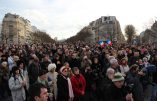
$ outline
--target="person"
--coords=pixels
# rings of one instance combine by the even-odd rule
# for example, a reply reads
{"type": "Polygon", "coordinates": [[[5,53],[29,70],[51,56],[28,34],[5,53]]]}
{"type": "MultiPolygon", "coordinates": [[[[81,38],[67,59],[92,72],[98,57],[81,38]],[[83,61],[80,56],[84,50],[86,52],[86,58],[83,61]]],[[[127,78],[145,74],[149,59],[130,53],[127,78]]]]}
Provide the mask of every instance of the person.
{"type": "Polygon", "coordinates": [[[18,68],[19,68],[20,72],[20,77],[21,75],[22,80],[26,81],[26,86],[24,86],[26,94],[26,99],[28,95],[29,82],[27,69],[25,67],[24,61],[20,60],[19,59],[16,63],[18,68]]]}
{"type": "Polygon", "coordinates": [[[84,77],[80,72],[78,68],[79,67],[74,67],[73,70],[74,75],[71,77],[71,81],[74,94],[74,100],[72,101],[84,101],[83,96],[84,98],[85,93],[86,83],[86,81],[84,77]]]}
{"type": "Polygon", "coordinates": [[[127,91],[124,85],[124,78],[121,73],[117,72],[116,74],[115,72],[113,79],[112,80],[112,84],[106,89],[105,98],[103,101],[133,101],[132,93],[127,93],[127,91]]]}
{"type": "Polygon", "coordinates": [[[113,59],[110,60],[110,66],[111,64],[110,68],[112,68],[116,71],[114,72],[121,72],[120,67],[118,63],[118,60],[113,58],[113,59]]]}
{"type": "Polygon", "coordinates": [[[41,83],[47,87],[49,93],[50,89],[50,88],[48,84],[47,75],[47,71],[42,69],[39,71],[39,75],[38,78],[36,82],[39,83],[41,83]]]}
{"type": "Polygon", "coordinates": [[[56,71],[55,73],[56,65],[55,63],[52,63],[48,65],[48,70],[49,72],[47,74],[48,83],[50,87],[50,92],[54,94],[54,100],[56,100],[57,96],[57,77],[58,73],[56,71]]]}
{"type": "Polygon", "coordinates": [[[125,58],[123,58],[121,59],[120,70],[124,77],[125,75],[126,77],[126,74],[129,70],[129,65],[128,67],[127,59],[125,58]]]}
{"type": "Polygon", "coordinates": [[[27,101],[48,101],[48,91],[46,87],[47,86],[42,85],[44,84],[38,83],[34,83],[34,84],[30,86],[29,91],[30,97],[29,95],[29,100],[27,101]]]}
{"type": "Polygon", "coordinates": [[[23,80],[22,79],[20,75],[20,72],[18,67],[16,66],[15,65],[12,69],[12,75],[9,80],[9,87],[11,91],[13,101],[25,101],[26,100],[26,96],[24,87],[26,86],[26,82],[23,80]]]}
{"type": "Polygon", "coordinates": [[[114,77],[115,72],[114,69],[110,68],[109,68],[107,70],[105,79],[102,80],[103,83],[102,83],[104,87],[103,91],[104,90],[105,92],[106,88],[107,88],[112,84],[112,80],[114,77]]]}
{"type": "Polygon", "coordinates": [[[29,85],[31,85],[37,81],[40,69],[39,58],[34,54],[33,53],[31,58],[32,60],[28,66],[27,70],[28,72],[29,81],[29,85]]]}
{"type": "Polygon", "coordinates": [[[7,93],[10,97],[11,93],[8,85],[9,75],[9,69],[8,65],[6,61],[3,61],[0,66],[0,97],[1,95],[3,99],[5,96],[6,91],[7,93]]]}
{"type": "Polygon", "coordinates": [[[134,86],[132,93],[134,98],[134,101],[144,101],[144,96],[142,84],[140,81],[140,76],[143,76],[144,75],[143,71],[139,71],[139,66],[135,64],[133,64],[130,68],[130,69],[126,76],[126,83],[129,84],[133,84],[134,86]]]}
{"type": "Polygon", "coordinates": [[[60,69],[60,72],[57,77],[57,101],[69,101],[70,100],[71,101],[73,98],[74,97],[71,83],[70,79],[68,77],[67,68],[64,66],[63,65],[60,69]]]}

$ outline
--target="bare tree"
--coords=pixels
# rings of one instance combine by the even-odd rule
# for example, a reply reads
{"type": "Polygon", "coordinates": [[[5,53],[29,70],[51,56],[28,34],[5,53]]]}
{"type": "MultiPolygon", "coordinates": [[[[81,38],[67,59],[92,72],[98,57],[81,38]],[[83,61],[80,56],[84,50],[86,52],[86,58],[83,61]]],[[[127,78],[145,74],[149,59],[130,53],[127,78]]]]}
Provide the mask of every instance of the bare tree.
{"type": "Polygon", "coordinates": [[[29,35],[31,35],[31,39],[32,43],[43,43],[43,42],[47,43],[52,42],[56,42],[49,36],[50,35],[45,32],[39,31],[35,32],[34,32],[29,35]]]}
{"type": "Polygon", "coordinates": [[[127,38],[127,41],[130,45],[131,43],[133,38],[135,37],[136,33],[135,27],[132,25],[127,25],[125,28],[125,34],[127,38]]]}
{"type": "Polygon", "coordinates": [[[92,35],[89,31],[87,27],[84,27],[81,31],[77,33],[77,35],[71,37],[66,40],[67,42],[71,42],[82,41],[87,41],[87,37],[88,38],[92,35]]]}

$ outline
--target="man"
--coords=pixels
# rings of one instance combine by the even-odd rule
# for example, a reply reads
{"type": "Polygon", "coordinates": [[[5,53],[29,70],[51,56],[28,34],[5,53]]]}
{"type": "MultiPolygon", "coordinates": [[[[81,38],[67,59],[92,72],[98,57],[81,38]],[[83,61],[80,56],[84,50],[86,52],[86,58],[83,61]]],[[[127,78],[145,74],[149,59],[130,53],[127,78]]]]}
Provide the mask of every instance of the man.
{"type": "Polygon", "coordinates": [[[29,83],[30,85],[34,84],[37,80],[39,75],[40,68],[41,68],[39,63],[39,59],[34,53],[31,57],[31,59],[27,69],[28,71],[29,83]]]}
{"type": "Polygon", "coordinates": [[[134,101],[144,101],[144,96],[143,92],[142,83],[140,81],[140,75],[141,77],[145,75],[143,72],[144,71],[139,71],[139,66],[135,64],[131,66],[130,69],[127,74],[126,79],[126,83],[129,84],[134,84],[134,88],[132,92],[134,99],[134,101]]]}
{"type": "Polygon", "coordinates": [[[39,83],[37,83],[33,84],[31,87],[30,85],[29,94],[30,94],[29,101],[48,101],[48,94],[47,89],[43,84],[39,83]]]}
{"type": "Polygon", "coordinates": [[[118,73],[115,73],[113,78],[112,81],[113,82],[106,90],[105,95],[105,99],[102,101],[133,101],[132,95],[133,94],[129,92],[129,94],[127,91],[125,87],[124,86],[124,78],[121,73],[117,72],[118,73]]]}

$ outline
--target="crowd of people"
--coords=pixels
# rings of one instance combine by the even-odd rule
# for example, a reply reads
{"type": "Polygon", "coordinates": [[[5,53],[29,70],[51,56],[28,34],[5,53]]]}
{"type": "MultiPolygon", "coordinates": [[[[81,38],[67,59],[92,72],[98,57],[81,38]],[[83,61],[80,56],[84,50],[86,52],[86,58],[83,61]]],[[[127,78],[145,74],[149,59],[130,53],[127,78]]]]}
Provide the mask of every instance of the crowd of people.
{"type": "Polygon", "coordinates": [[[18,45],[12,44],[8,45],[4,44],[0,46],[0,99],[3,99],[8,96],[11,96],[13,101],[157,101],[157,73],[156,69],[157,65],[157,47],[149,45],[136,45],[118,44],[108,45],[102,46],[96,43],[79,42],[80,41],[75,43],[53,43],[31,44],[18,45]]]}

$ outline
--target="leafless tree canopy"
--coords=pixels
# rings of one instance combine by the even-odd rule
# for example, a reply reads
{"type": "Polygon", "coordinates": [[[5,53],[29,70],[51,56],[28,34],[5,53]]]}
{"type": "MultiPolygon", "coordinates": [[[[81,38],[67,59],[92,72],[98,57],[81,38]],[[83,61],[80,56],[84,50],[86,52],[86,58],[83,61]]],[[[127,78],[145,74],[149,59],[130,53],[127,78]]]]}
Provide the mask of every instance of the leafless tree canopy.
{"type": "Polygon", "coordinates": [[[36,32],[34,32],[30,34],[32,42],[35,43],[41,43],[46,42],[44,43],[54,42],[54,40],[49,36],[50,35],[45,32],[39,31],[36,32]]]}
{"type": "Polygon", "coordinates": [[[125,34],[127,38],[127,42],[130,43],[131,43],[132,39],[135,37],[136,33],[135,27],[132,25],[127,25],[125,28],[125,34]]]}
{"type": "Polygon", "coordinates": [[[68,42],[73,42],[82,41],[86,41],[86,39],[92,35],[88,30],[86,27],[84,28],[78,33],[77,34],[77,35],[71,37],[66,40],[68,42]]]}

